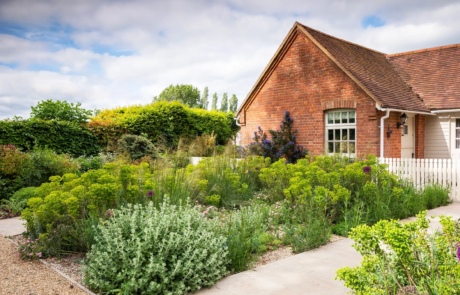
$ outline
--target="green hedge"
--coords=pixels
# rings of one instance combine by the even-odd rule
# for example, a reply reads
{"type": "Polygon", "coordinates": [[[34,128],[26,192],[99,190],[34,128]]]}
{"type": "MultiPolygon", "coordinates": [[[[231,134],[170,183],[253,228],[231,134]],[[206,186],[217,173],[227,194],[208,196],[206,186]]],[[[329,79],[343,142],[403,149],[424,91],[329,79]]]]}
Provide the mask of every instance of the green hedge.
{"type": "Polygon", "coordinates": [[[90,130],[99,138],[101,145],[105,145],[112,140],[117,140],[124,134],[132,134],[137,135],[146,134],[150,140],[155,141],[161,136],[167,139],[169,143],[177,141],[180,137],[193,137],[197,135],[208,134],[214,133],[218,144],[224,144],[235,135],[239,128],[236,124],[233,118],[234,114],[188,107],[178,102],[157,102],[151,105],[122,107],[110,110],[103,111],[89,123],[85,126],[90,130]]]}
{"type": "Polygon", "coordinates": [[[0,144],[13,144],[24,150],[30,150],[36,146],[41,147],[46,147],[53,150],[57,153],[63,153],[70,154],[74,156],[89,155],[94,155],[98,153],[100,149],[96,136],[76,123],[52,120],[50,121],[25,119],[27,120],[8,121],[10,120],[0,121],[0,144]]]}

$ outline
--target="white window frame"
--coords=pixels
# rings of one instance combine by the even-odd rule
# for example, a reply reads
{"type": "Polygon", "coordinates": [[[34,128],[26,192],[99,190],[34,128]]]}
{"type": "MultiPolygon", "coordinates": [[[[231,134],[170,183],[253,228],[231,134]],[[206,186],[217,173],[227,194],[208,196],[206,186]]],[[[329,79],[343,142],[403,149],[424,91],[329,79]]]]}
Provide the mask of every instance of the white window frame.
{"type": "Polygon", "coordinates": [[[344,155],[350,157],[356,157],[357,143],[357,122],[356,109],[332,109],[325,112],[324,111],[325,132],[325,149],[326,153],[330,155],[339,154],[344,155]],[[336,130],[340,128],[340,139],[337,140],[335,131],[333,131],[333,138],[331,141],[329,138],[329,130],[336,130]],[[354,111],[354,123],[349,123],[349,113],[354,111]],[[347,123],[342,123],[342,113],[347,112],[347,123]],[[350,153],[349,147],[349,143],[354,143],[355,148],[354,153],[350,153]],[[334,113],[333,121],[332,125],[328,120],[328,117],[330,113],[334,113]],[[333,142],[334,153],[329,152],[329,142],[333,142]],[[347,153],[342,153],[343,146],[341,145],[345,142],[347,145],[347,153]],[[340,123],[335,123],[336,116],[335,113],[340,113],[340,123]],[[354,140],[350,140],[350,129],[354,129],[354,140]],[[347,139],[343,140],[342,136],[345,129],[347,130],[347,139]],[[336,152],[336,143],[340,143],[340,152],[336,152]]]}

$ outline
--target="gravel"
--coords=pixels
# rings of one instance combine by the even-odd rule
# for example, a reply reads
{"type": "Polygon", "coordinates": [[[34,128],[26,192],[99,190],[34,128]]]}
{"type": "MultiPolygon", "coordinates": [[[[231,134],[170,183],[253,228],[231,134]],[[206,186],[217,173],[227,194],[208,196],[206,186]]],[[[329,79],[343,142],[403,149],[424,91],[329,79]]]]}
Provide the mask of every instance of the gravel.
{"type": "MultiPolygon", "coordinates": [[[[278,247],[276,250],[268,251],[258,258],[258,259],[253,266],[253,268],[254,268],[267,264],[274,262],[281,259],[296,255],[296,254],[292,252],[292,250],[290,246],[281,246],[283,247],[278,247]]],[[[334,234],[333,234],[327,244],[332,243],[343,239],[345,238],[334,234]]]]}
{"type": "Polygon", "coordinates": [[[39,261],[24,261],[17,257],[17,246],[12,243],[2,236],[0,236],[0,294],[37,295],[46,294],[55,295],[57,294],[62,295],[71,294],[73,295],[88,294],[75,286],[56,272],[39,261]]]}

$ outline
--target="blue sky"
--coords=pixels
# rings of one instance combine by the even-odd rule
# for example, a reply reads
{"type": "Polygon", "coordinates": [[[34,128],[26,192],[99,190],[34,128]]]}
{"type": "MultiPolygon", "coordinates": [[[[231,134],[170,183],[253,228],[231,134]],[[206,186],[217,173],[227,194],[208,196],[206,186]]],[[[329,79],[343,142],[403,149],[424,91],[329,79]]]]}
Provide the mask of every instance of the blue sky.
{"type": "Polygon", "coordinates": [[[89,0],[70,1],[54,0],[0,0],[0,119],[16,116],[28,117],[31,106],[44,99],[58,99],[81,103],[86,109],[109,108],[123,105],[148,103],[166,87],[171,84],[193,84],[201,90],[208,85],[211,96],[215,91],[221,98],[223,93],[236,94],[241,102],[253,85],[294,23],[296,21],[335,36],[387,53],[393,53],[460,42],[460,5],[459,1],[405,0],[370,1],[364,0],[339,1],[335,0],[316,1],[294,0],[281,1],[215,0],[178,0],[164,1],[136,0],[129,1],[89,0]]]}

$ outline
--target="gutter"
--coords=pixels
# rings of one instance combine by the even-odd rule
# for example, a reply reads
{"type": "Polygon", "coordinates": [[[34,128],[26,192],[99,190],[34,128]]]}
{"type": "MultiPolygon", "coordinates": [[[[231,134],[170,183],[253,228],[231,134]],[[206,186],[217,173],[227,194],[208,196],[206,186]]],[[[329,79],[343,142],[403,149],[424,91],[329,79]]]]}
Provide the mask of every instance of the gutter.
{"type": "Polygon", "coordinates": [[[384,120],[388,118],[390,114],[391,109],[381,108],[377,104],[377,109],[379,109],[381,111],[386,111],[386,115],[382,117],[381,116],[380,125],[380,158],[383,158],[384,156],[384,120]]]}
{"type": "Polygon", "coordinates": [[[235,119],[236,125],[240,127],[241,127],[241,126],[238,121],[240,116],[239,114],[235,119]]]}
{"type": "Polygon", "coordinates": [[[384,120],[388,118],[390,114],[391,111],[405,113],[410,113],[428,115],[434,115],[437,113],[445,112],[460,111],[460,109],[454,110],[448,110],[434,111],[428,112],[414,111],[398,109],[387,108],[383,108],[378,104],[376,104],[376,108],[380,111],[386,111],[386,115],[382,117],[381,116],[380,129],[380,157],[383,158],[384,156],[384,120]]]}
{"type": "Polygon", "coordinates": [[[442,113],[453,112],[460,112],[460,109],[451,109],[447,110],[438,110],[432,111],[430,112],[434,114],[438,113],[442,113]]]}

